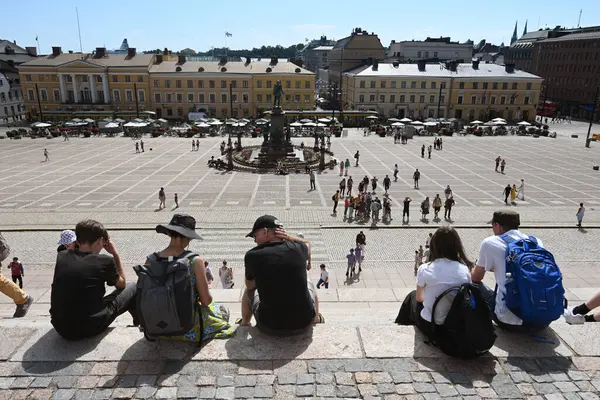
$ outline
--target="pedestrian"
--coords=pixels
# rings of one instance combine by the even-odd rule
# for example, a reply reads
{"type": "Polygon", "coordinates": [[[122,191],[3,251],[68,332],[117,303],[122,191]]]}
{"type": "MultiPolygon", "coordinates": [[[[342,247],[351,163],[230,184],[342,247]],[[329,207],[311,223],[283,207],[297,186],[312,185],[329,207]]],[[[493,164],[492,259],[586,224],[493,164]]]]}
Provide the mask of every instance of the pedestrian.
{"type": "Polygon", "coordinates": [[[348,176],[348,172],[350,167],[350,162],[348,158],[346,158],[346,160],[344,164],[345,164],[345,176],[348,176]]]}
{"type": "Polygon", "coordinates": [[[425,247],[428,248],[430,247],[432,238],[433,237],[433,233],[429,233],[428,238],[427,236],[425,247]]]}
{"type": "Polygon", "coordinates": [[[137,142],[135,142],[135,148],[136,154],[139,153],[140,153],[139,147],[139,143],[137,142]]]}
{"type": "Polygon", "coordinates": [[[69,249],[74,249],[76,246],[76,239],[77,241],[76,233],[72,230],[63,230],[61,233],[59,242],[57,244],[60,246],[57,248],[57,252],[60,252],[69,249]]]}
{"type": "Polygon", "coordinates": [[[420,173],[418,169],[417,168],[413,175],[414,184],[414,188],[417,189],[419,189],[419,185],[420,173]]]}
{"type": "Polygon", "coordinates": [[[205,266],[207,282],[209,287],[211,286],[214,280],[214,275],[211,268],[210,269],[209,263],[208,261],[204,261],[204,266],[205,266]]]}
{"type": "Polygon", "coordinates": [[[350,196],[346,196],[346,197],[344,200],[344,218],[348,217],[347,216],[347,213],[352,201],[350,196]]]}
{"type": "Polygon", "coordinates": [[[68,135],[67,132],[63,132],[63,133],[64,140],[62,141],[69,141],[68,135]]]}
{"type": "Polygon", "coordinates": [[[504,174],[504,170],[505,170],[506,163],[505,159],[502,159],[501,164],[500,162],[501,173],[504,174]]]}
{"type": "Polygon", "coordinates": [[[140,140],[140,145],[141,151],[143,154],[144,150],[144,144],[143,140],[140,140]]]}
{"type": "Polygon", "coordinates": [[[380,202],[378,198],[374,198],[376,199],[371,202],[371,210],[373,222],[375,222],[379,221],[379,212],[381,208],[381,206],[380,202]]]}
{"type": "Polygon", "coordinates": [[[358,272],[360,273],[362,270],[362,264],[364,260],[364,249],[362,245],[358,244],[357,245],[355,249],[356,262],[358,266],[358,272]]]}
{"type": "Polygon", "coordinates": [[[498,168],[502,159],[501,158],[499,155],[495,160],[495,172],[498,172],[498,168]]]}
{"type": "Polygon", "coordinates": [[[163,187],[161,187],[159,191],[159,202],[160,200],[159,206],[159,210],[165,208],[166,206],[166,197],[165,192],[163,187]]]}
{"type": "Polygon", "coordinates": [[[428,159],[431,159],[432,147],[433,146],[429,145],[428,150],[428,159]]]}
{"type": "Polygon", "coordinates": [[[420,255],[418,250],[415,250],[414,267],[414,277],[415,275],[416,277],[419,266],[422,264],[422,255],[420,255]]]}
{"type": "Polygon", "coordinates": [[[314,171],[311,169],[309,174],[310,180],[310,191],[315,190],[316,190],[315,177],[314,171]]]}
{"type": "Polygon", "coordinates": [[[399,171],[398,164],[395,164],[394,169],[394,182],[397,182],[398,178],[398,173],[399,171]]]}
{"type": "Polygon", "coordinates": [[[49,152],[48,154],[47,148],[46,150],[45,148],[43,153],[45,158],[45,162],[50,161],[49,156],[49,152]]]}
{"type": "Polygon", "coordinates": [[[364,188],[365,184],[364,186],[364,181],[360,181],[358,187],[359,194],[361,194],[363,192],[364,188]]]}
{"type": "Polygon", "coordinates": [[[324,285],[327,290],[329,286],[329,272],[328,272],[325,264],[321,264],[320,267],[320,278],[317,283],[316,287],[318,288],[316,289],[320,289],[321,285],[324,285]]]}
{"type": "Polygon", "coordinates": [[[234,287],[233,276],[232,268],[227,266],[227,262],[228,261],[224,260],[220,269],[219,270],[219,275],[222,285],[223,289],[231,289],[234,287]]]}
{"type": "Polygon", "coordinates": [[[455,204],[455,202],[452,196],[450,196],[445,202],[445,206],[444,204],[445,210],[445,219],[450,220],[451,218],[451,210],[452,208],[455,204]]]}
{"type": "Polygon", "coordinates": [[[195,151],[196,150],[195,145],[195,141],[193,138],[192,143],[192,151],[195,151]]]}
{"type": "Polygon", "coordinates": [[[364,175],[366,176],[363,179],[363,184],[364,182],[363,188],[364,192],[368,191],[369,180],[368,176],[364,175]]]}
{"type": "Polygon", "coordinates": [[[19,288],[23,290],[23,284],[24,270],[23,266],[21,262],[19,262],[18,257],[13,257],[13,261],[8,265],[8,269],[10,269],[13,283],[17,284],[17,280],[19,283],[19,288]]]}
{"type": "Polygon", "coordinates": [[[452,191],[450,187],[450,185],[447,185],[446,189],[444,190],[445,198],[448,199],[451,195],[452,197],[452,191]]]}
{"type": "Polygon", "coordinates": [[[524,179],[521,179],[521,184],[518,189],[517,196],[521,195],[521,200],[523,201],[525,200],[524,193],[524,179]]]}
{"type": "Polygon", "coordinates": [[[577,211],[576,215],[578,223],[577,222],[577,227],[581,228],[582,226],[582,221],[584,216],[585,210],[585,208],[583,203],[580,203],[580,205],[577,211]]]}
{"type": "Polygon", "coordinates": [[[334,201],[333,214],[337,214],[337,208],[339,200],[340,192],[340,190],[337,190],[335,194],[332,197],[333,203],[334,201]]]}
{"type": "Polygon", "coordinates": [[[346,179],[344,178],[343,177],[339,184],[339,187],[340,195],[343,196],[345,195],[346,187],[346,179]]]}
{"type": "Polygon", "coordinates": [[[432,204],[434,211],[434,219],[438,220],[437,219],[439,218],[438,215],[441,209],[442,203],[442,201],[438,193],[436,195],[432,203],[432,204]]]}
{"type": "Polygon", "coordinates": [[[504,199],[505,204],[508,204],[508,197],[510,196],[512,189],[510,185],[511,184],[507,184],[507,186],[505,187],[503,192],[505,197],[505,201],[504,199]]]}
{"type": "Polygon", "coordinates": [[[425,144],[423,144],[421,150],[421,157],[424,158],[425,152],[425,144]]]}
{"type": "MultiPolygon", "coordinates": [[[[0,292],[10,298],[16,306],[16,309],[13,315],[13,318],[20,318],[25,316],[34,300],[32,296],[28,294],[21,289],[13,282],[5,277],[1,272],[1,267],[0,270],[0,292]]],[[[0,233],[0,265],[10,255],[10,248],[8,244],[0,233]]]]}
{"type": "Polygon", "coordinates": [[[200,145],[198,138],[196,141],[196,151],[199,151],[199,143],[200,145]]]}
{"type": "Polygon", "coordinates": [[[385,191],[386,196],[387,194],[391,184],[391,180],[388,175],[386,175],[383,182],[385,191]]]}
{"type": "Polygon", "coordinates": [[[340,164],[340,172],[339,176],[343,176],[345,163],[341,161],[340,164]]]}
{"type": "Polygon", "coordinates": [[[371,184],[373,193],[375,193],[377,187],[378,179],[374,176],[372,180],[371,179],[371,184]]]}
{"type": "Polygon", "coordinates": [[[425,197],[427,198],[421,203],[422,219],[422,220],[426,220],[429,213],[430,203],[429,197],[425,197]]]}
{"type": "Polygon", "coordinates": [[[347,181],[346,185],[347,189],[347,193],[350,197],[352,193],[353,181],[352,176],[350,176],[347,181]]]}
{"type": "Polygon", "coordinates": [[[510,195],[511,199],[511,203],[514,204],[515,204],[517,192],[516,184],[513,184],[510,195]]]}
{"type": "Polygon", "coordinates": [[[179,208],[178,199],[178,194],[176,193],[175,192],[174,197],[175,208],[179,208]]]}
{"type": "Polygon", "coordinates": [[[413,200],[408,197],[408,196],[404,199],[403,204],[403,221],[404,223],[404,218],[406,215],[406,222],[409,222],[409,210],[410,202],[413,200]]]}
{"type": "Polygon", "coordinates": [[[355,273],[356,260],[356,256],[354,252],[354,248],[349,249],[349,254],[346,255],[348,263],[347,264],[346,277],[352,277],[355,273]]]}
{"type": "Polygon", "coordinates": [[[443,138],[440,137],[439,140],[439,150],[442,150],[443,148],[443,138]]]}
{"type": "Polygon", "coordinates": [[[384,198],[383,209],[383,215],[382,220],[386,220],[390,221],[392,220],[391,213],[391,203],[387,197],[385,200],[384,198]]]}
{"type": "Polygon", "coordinates": [[[359,163],[359,161],[360,155],[358,149],[354,156],[354,157],[356,161],[356,165],[354,166],[358,167],[359,163]]]}

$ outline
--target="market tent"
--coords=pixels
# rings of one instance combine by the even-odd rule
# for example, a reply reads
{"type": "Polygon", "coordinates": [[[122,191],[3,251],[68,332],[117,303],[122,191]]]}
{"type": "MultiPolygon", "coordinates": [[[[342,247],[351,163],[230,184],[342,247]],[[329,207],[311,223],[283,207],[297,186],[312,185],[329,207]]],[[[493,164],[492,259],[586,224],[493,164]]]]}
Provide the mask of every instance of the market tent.
{"type": "Polygon", "coordinates": [[[400,119],[400,122],[407,123],[413,122],[412,121],[412,120],[408,118],[404,118],[400,119]]]}
{"type": "Polygon", "coordinates": [[[424,125],[423,122],[419,121],[414,121],[410,123],[412,123],[412,125],[424,125]]]}
{"type": "Polygon", "coordinates": [[[394,118],[390,118],[389,117],[388,122],[392,122],[392,123],[396,122],[400,122],[400,119],[394,118]]]}
{"type": "Polygon", "coordinates": [[[309,119],[303,119],[298,122],[305,124],[308,123],[310,123],[313,121],[309,119]]]}
{"type": "Polygon", "coordinates": [[[477,120],[474,121],[473,122],[472,120],[471,125],[475,125],[484,124],[484,122],[477,120]]]}
{"type": "Polygon", "coordinates": [[[393,127],[401,127],[406,125],[400,122],[395,122],[390,125],[393,127]]]}
{"type": "Polygon", "coordinates": [[[506,120],[502,118],[498,117],[499,118],[495,118],[491,121],[496,122],[506,122],[506,120]]]}
{"type": "Polygon", "coordinates": [[[326,127],[327,125],[323,123],[319,123],[315,125],[318,127],[326,127]]]}
{"type": "Polygon", "coordinates": [[[507,125],[507,122],[503,121],[493,121],[494,125],[507,125]]]}
{"type": "Polygon", "coordinates": [[[318,122],[325,123],[330,123],[331,121],[331,119],[329,118],[322,118],[318,119],[318,122]]]}
{"type": "Polygon", "coordinates": [[[378,119],[378,117],[376,116],[367,116],[366,119],[378,119]]]}
{"type": "Polygon", "coordinates": [[[114,122],[109,122],[111,123],[108,123],[103,127],[109,129],[119,128],[119,124],[114,122]]]}
{"type": "Polygon", "coordinates": [[[88,118],[87,118],[83,120],[83,122],[90,123],[94,123],[95,121],[95,120],[88,118]]]}
{"type": "Polygon", "coordinates": [[[307,122],[309,123],[305,123],[304,126],[310,127],[314,127],[318,125],[313,122],[307,122]]]}
{"type": "Polygon", "coordinates": [[[302,124],[298,122],[293,122],[295,123],[291,123],[290,126],[293,127],[299,127],[303,126],[302,124]]]}
{"type": "Polygon", "coordinates": [[[46,128],[51,126],[51,124],[42,122],[39,122],[32,124],[32,127],[41,128],[46,128]]]}
{"type": "Polygon", "coordinates": [[[196,126],[202,128],[206,128],[210,127],[210,125],[204,122],[199,121],[201,122],[196,122],[196,126]]]}
{"type": "Polygon", "coordinates": [[[423,124],[425,126],[436,126],[439,124],[436,122],[432,121],[428,121],[423,124]]]}
{"type": "Polygon", "coordinates": [[[115,122],[121,123],[126,122],[126,121],[120,118],[116,118],[118,119],[115,119],[115,122]]]}
{"type": "Polygon", "coordinates": [[[82,120],[77,118],[72,119],[73,122],[78,122],[76,123],[82,122],[82,120]]]}
{"type": "Polygon", "coordinates": [[[528,122],[526,121],[522,121],[520,122],[516,125],[526,126],[530,126],[532,125],[528,122]]]}
{"type": "Polygon", "coordinates": [[[209,125],[223,125],[223,123],[222,122],[218,120],[214,120],[214,121],[209,122],[209,125]]]}
{"type": "Polygon", "coordinates": [[[160,118],[156,121],[163,123],[167,123],[168,121],[166,119],[160,118]]]}

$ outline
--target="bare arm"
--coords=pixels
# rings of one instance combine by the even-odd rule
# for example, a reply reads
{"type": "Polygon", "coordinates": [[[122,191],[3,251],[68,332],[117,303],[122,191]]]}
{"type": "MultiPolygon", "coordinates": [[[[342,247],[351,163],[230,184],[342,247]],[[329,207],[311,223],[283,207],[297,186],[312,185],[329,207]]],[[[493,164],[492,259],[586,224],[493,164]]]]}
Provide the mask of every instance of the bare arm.
{"type": "Polygon", "coordinates": [[[245,284],[248,291],[251,291],[256,289],[256,285],[254,280],[251,280],[245,279],[245,284]]]}
{"type": "Polygon", "coordinates": [[[118,253],[115,248],[115,252],[112,254],[114,259],[117,272],[119,276],[115,284],[115,288],[118,289],[124,289],[126,285],[126,281],[125,276],[123,269],[122,264],[119,253],[118,253]]]}
{"type": "Polygon", "coordinates": [[[483,280],[486,271],[484,267],[478,265],[473,268],[471,272],[471,276],[472,282],[480,282],[483,280]]]}
{"type": "Polygon", "coordinates": [[[424,288],[419,286],[417,286],[416,289],[416,298],[417,302],[421,302],[421,304],[424,300],[424,288]]]}

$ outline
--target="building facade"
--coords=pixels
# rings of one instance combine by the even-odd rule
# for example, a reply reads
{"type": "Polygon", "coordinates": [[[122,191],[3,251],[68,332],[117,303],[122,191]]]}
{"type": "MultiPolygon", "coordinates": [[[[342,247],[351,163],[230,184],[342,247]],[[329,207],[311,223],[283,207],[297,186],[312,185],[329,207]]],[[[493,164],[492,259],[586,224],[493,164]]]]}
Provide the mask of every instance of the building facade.
{"type": "Polygon", "coordinates": [[[308,70],[316,73],[320,69],[324,69],[328,68],[329,64],[328,57],[330,52],[333,48],[333,46],[319,46],[314,48],[308,49],[304,54],[304,67],[308,70]]]}
{"type": "Polygon", "coordinates": [[[269,61],[253,62],[248,59],[244,62],[212,61],[187,61],[184,56],[165,54],[137,54],[135,48],[129,48],[127,54],[110,54],[103,48],[97,48],[93,54],[63,53],[57,46],[51,55],[39,58],[21,66],[20,70],[29,118],[38,119],[42,116],[63,115],[69,111],[86,111],[99,113],[145,111],[155,113],[157,118],[184,120],[189,112],[202,111],[214,117],[226,117],[259,116],[272,106],[273,87],[279,79],[282,83],[283,88],[282,107],[289,109],[312,109],[314,101],[314,74],[289,62],[280,62],[275,58],[269,61]]]}
{"type": "Polygon", "coordinates": [[[428,37],[425,41],[403,41],[399,42],[391,41],[388,53],[388,58],[405,62],[415,62],[422,59],[428,59],[433,61],[460,60],[463,62],[470,62],[473,54],[473,44],[470,42],[464,43],[452,42],[449,37],[432,38],[428,37]]]}
{"type": "Polygon", "coordinates": [[[19,73],[12,63],[0,61],[0,124],[7,124],[16,122],[24,119],[25,115],[25,106],[22,95],[19,73]]]}
{"type": "Polygon", "coordinates": [[[483,64],[476,61],[470,63],[448,63],[444,66],[434,66],[421,62],[417,64],[381,63],[360,67],[344,74],[344,86],[347,90],[341,95],[346,108],[361,110],[374,110],[386,117],[407,117],[412,119],[439,118],[455,118],[467,121],[478,119],[485,121],[498,117],[504,118],[510,121],[534,121],[536,108],[542,82],[542,78],[522,71],[514,70],[512,65],[504,66],[493,64],[483,64]]]}

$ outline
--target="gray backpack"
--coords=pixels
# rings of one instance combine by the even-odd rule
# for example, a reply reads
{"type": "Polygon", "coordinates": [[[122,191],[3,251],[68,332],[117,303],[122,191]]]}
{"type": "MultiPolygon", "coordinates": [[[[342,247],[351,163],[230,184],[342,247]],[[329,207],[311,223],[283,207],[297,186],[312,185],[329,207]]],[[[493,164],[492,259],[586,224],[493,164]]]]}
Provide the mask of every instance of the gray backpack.
{"type": "Polygon", "coordinates": [[[192,329],[198,317],[198,306],[195,289],[192,284],[190,266],[191,261],[198,255],[189,251],[184,251],[180,256],[172,258],[160,258],[155,252],[148,257],[149,264],[135,266],[134,270],[138,276],[136,302],[136,306],[140,324],[146,337],[184,335],[192,329]]]}

